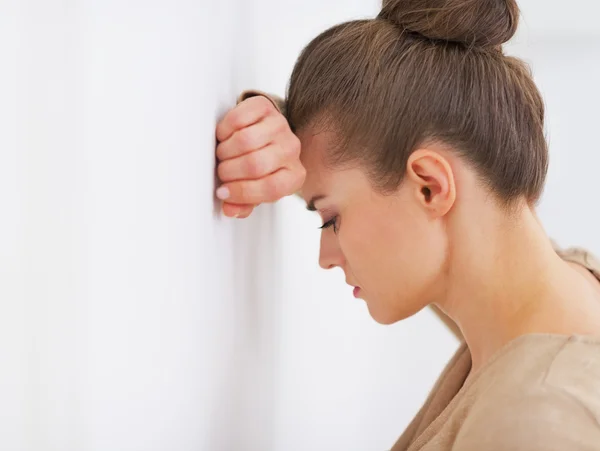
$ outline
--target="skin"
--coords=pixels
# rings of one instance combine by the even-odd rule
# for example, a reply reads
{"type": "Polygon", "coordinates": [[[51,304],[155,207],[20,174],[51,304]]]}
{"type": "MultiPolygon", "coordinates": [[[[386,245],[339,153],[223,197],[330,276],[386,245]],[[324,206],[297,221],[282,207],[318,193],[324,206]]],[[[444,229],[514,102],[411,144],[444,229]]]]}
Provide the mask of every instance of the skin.
{"type": "Polygon", "coordinates": [[[302,146],[301,160],[308,173],[301,194],[309,204],[314,195],[321,197],[313,203],[325,223],[335,217],[336,227],[329,227],[322,232],[319,264],[326,269],[341,267],[349,284],[360,287],[359,297],[364,299],[373,318],[383,324],[391,324],[411,316],[430,304],[436,305],[458,325],[471,351],[474,372],[497,351],[513,339],[523,334],[540,333],[600,335],[600,283],[586,271],[564,262],[555,252],[533,209],[521,198],[512,212],[508,212],[479,180],[476,172],[450,149],[438,144],[430,144],[414,151],[409,159],[403,184],[392,195],[381,195],[374,189],[361,168],[327,169],[323,157],[334,138],[329,132],[315,134],[308,130],[299,133],[302,146]]]}
{"type": "Polygon", "coordinates": [[[285,196],[293,194],[300,189],[304,181],[306,172],[299,159],[301,147],[299,139],[292,133],[285,117],[279,113],[271,101],[261,95],[247,99],[228,111],[217,125],[215,134],[218,142],[216,156],[218,161],[217,174],[223,183],[216,192],[217,197],[224,201],[222,211],[226,216],[243,219],[249,216],[257,205],[266,202],[273,202],[285,196]]]}
{"type": "Polygon", "coordinates": [[[342,268],[348,284],[360,287],[359,295],[366,303],[372,318],[383,324],[391,324],[409,317],[429,305],[439,308],[457,324],[471,351],[473,362],[472,373],[478,369],[499,349],[518,336],[533,333],[600,335],[600,283],[583,268],[564,262],[555,252],[533,209],[524,199],[518,200],[510,213],[498,203],[493,193],[480,183],[477,172],[444,145],[430,143],[415,150],[410,156],[403,182],[395,192],[386,196],[376,191],[361,167],[327,168],[323,159],[335,138],[330,132],[316,133],[309,129],[299,131],[296,137],[270,101],[263,97],[252,97],[231,109],[217,127],[218,174],[228,192],[224,198],[223,211],[226,216],[247,217],[257,204],[273,201],[301,190],[303,199],[319,213],[326,227],[322,231],[319,263],[324,269],[342,268]]]}

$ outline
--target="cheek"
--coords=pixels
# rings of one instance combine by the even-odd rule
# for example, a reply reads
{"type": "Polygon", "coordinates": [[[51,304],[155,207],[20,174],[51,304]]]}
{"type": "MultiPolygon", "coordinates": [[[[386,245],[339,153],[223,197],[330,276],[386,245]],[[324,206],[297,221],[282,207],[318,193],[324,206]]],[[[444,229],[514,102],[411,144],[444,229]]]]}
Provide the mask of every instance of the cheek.
{"type": "Polygon", "coordinates": [[[364,290],[364,298],[374,319],[382,323],[394,322],[412,315],[434,300],[429,298],[434,291],[433,287],[440,274],[444,259],[445,235],[439,222],[431,221],[417,212],[410,212],[405,210],[395,215],[376,216],[368,224],[349,231],[345,237],[340,236],[340,245],[343,249],[349,269],[364,290]]]}

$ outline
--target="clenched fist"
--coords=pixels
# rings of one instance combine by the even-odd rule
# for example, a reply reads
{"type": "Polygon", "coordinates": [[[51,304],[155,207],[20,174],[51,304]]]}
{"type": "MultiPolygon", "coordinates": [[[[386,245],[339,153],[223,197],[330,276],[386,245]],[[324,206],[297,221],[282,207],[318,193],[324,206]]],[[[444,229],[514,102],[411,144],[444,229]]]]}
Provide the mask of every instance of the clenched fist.
{"type": "Polygon", "coordinates": [[[263,202],[274,202],[281,198],[295,193],[300,189],[304,181],[306,172],[300,161],[300,141],[292,132],[286,119],[276,108],[270,100],[263,96],[255,96],[246,99],[227,112],[216,128],[216,136],[219,143],[216,150],[218,161],[217,174],[223,184],[217,189],[216,196],[224,201],[223,211],[226,216],[244,218],[250,215],[254,207],[263,202]]]}

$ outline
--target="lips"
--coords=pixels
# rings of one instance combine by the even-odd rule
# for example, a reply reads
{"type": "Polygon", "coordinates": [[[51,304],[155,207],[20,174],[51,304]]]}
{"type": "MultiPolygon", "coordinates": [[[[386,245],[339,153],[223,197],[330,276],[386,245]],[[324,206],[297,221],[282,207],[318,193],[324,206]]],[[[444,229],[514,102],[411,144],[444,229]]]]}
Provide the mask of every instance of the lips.
{"type": "Polygon", "coordinates": [[[360,289],[361,291],[360,287],[355,287],[353,291],[353,293],[354,297],[358,298],[359,297],[360,289]]]}

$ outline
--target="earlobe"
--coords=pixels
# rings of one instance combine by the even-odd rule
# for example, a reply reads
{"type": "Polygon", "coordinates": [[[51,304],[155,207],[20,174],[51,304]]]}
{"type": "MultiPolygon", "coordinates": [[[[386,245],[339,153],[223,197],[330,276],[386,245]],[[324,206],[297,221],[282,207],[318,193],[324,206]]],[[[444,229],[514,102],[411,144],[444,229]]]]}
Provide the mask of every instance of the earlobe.
{"type": "Polygon", "coordinates": [[[444,216],[452,207],[455,201],[456,195],[456,189],[453,171],[448,161],[440,153],[427,149],[419,149],[411,154],[407,163],[407,176],[414,183],[416,188],[415,193],[418,197],[420,203],[429,211],[436,216],[444,216]]]}

